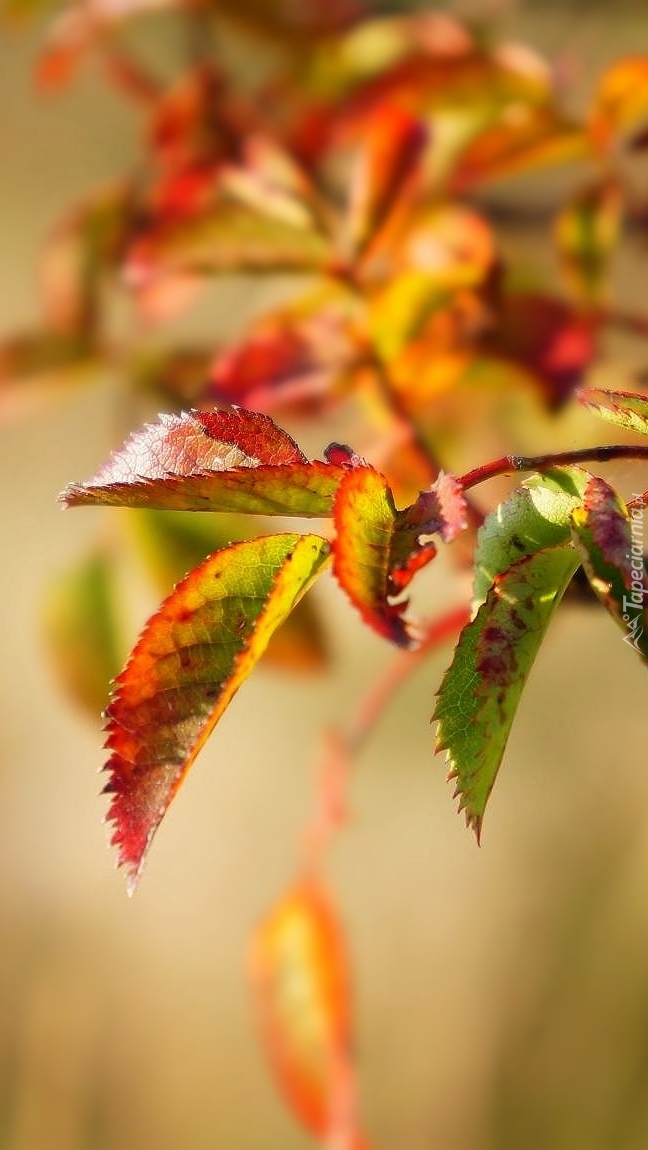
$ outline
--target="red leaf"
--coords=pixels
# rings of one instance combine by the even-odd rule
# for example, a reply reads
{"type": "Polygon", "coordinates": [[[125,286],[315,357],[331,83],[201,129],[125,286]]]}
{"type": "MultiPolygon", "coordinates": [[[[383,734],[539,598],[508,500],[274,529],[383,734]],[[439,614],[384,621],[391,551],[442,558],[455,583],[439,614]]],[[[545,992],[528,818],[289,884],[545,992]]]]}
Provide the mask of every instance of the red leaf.
{"type": "Polygon", "coordinates": [[[229,411],[213,411],[161,416],[160,422],[134,434],[121,451],[87,484],[69,484],[60,497],[65,506],[108,505],[196,511],[228,511],[275,515],[330,516],[333,500],[343,471],[333,464],[308,461],[292,439],[267,416],[234,408],[229,411]]]}

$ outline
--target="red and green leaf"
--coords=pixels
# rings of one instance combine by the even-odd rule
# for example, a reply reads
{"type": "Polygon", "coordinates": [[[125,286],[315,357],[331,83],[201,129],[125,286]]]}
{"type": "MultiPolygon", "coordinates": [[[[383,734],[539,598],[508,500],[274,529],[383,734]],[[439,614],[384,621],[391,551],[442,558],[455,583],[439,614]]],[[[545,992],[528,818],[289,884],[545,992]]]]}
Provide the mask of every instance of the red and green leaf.
{"type": "Polygon", "coordinates": [[[369,467],[351,466],[341,482],[334,506],[335,540],[333,546],[333,570],[341,586],[366,623],[379,633],[399,646],[408,647],[414,643],[410,622],[403,617],[408,605],[403,593],[416,573],[433,559],[437,549],[430,537],[438,533],[447,540],[465,526],[463,497],[451,477],[443,476],[430,491],[422,493],[416,503],[401,512],[396,509],[391,490],[383,475],[369,467]]]}
{"type": "Polygon", "coordinates": [[[282,534],[245,541],[215,553],[187,576],[172,592],[146,626],[126,666],[116,680],[107,713],[108,782],[104,790],[112,796],[108,817],[113,826],[112,843],[119,848],[119,863],[127,866],[131,890],[135,885],[153,835],[201,748],[238,690],[258,662],[274,632],[287,617],[327,562],[328,542],[315,535],[282,534]]]}
{"type": "MultiPolygon", "coordinates": [[[[201,516],[190,513],[140,510],[132,512],[127,521],[133,525],[135,540],[161,593],[166,595],[172,587],[211,553],[228,545],[234,540],[246,539],[262,533],[261,523],[250,516],[220,515],[201,516]]],[[[323,620],[311,595],[300,600],[292,612],[271,638],[263,658],[264,664],[289,671],[319,671],[328,662],[328,648],[323,620]]]]}
{"type": "Polygon", "coordinates": [[[648,396],[630,392],[590,388],[586,388],[578,392],[577,397],[584,406],[605,420],[623,428],[644,435],[648,435],[648,396]]]}
{"type": "Polygon", "coordinates": [[[465,811],[467,824],[474,829],[479,840],[485,807],[497,775],[521,695],[552,616],[581,560],[572,546],[558,546],[524,556],[497,577],[473,620],[462,631],[451,666],[444,676],[433,718],[438,722],[436,750],[446,750],[451,779],[455,779],[460,811],[465,811]]]}
{"type": "Polygon", "coordinates": [[[618,182],[607,179],[582,192],[562,209],[556,220],[555,235],[566,279],[576,297],[589,306],[600,303],[605,294],[610,261],[620,236],[622,219],[623,197],[618,182]]]}
{"type": "Polygon", "coordinates": [[[648,585],[644,564],[643,535],[645,509],[642,505],[633,507],[630,518],[628,511],[614,490],[601,478],[591,476],[586,487],[583,506],[575,509],[572,517],[574,537],[582,557],[583,565],[592,589],[624,633],[624,642],[633,647],[646,659],[648,655],[647,605],[648,585]]]}
{"type": "Polygon", "coordinates": [[[333,500],[344,472],[334,464],[308,461],[294,441],[267,416],[235,408],[228,411],[199,411],[179,416],[168,415],[134,435],[93,480],[85,484],[70,484],[60,497],[67,506],[98,504],[178,510],[235,512],[276,515],[327,516],[332,513],[333,500]]]}

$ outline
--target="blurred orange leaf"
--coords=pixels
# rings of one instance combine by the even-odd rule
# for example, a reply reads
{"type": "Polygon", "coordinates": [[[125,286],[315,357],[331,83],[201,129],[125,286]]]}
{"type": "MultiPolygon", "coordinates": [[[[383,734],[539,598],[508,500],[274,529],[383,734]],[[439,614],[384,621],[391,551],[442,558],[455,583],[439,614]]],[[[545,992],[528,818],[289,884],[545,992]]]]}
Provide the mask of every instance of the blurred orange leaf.
{"type": "Polygon", "coordinates": [[[427,131],[421,120],[396,105],[387,105],[378,109],[367,127],[358,161],[351,185],[347,225],[352,253],[362,253],[384,225],[402,197],[410,190],[416,177],[423,151],[427,143],[427,131]]]}
{"type": "Polygon", "coordinates": [[[323,1144],[357,1150],[369,1150],[356,1122],[348,963],[342,928],[331,904],[320,885],[312,880],[304,882],[285,895],[255,932],[250,953],[250,971],[262,1039],[270,1066],[292,1112],[323,1144]]]}
{"type": "Polygon", "coordinates": [[[648,115],[648,55],[620,59],[611,65],[599,79],[590,111],[589,130],[596,147],[607,149],[616,141],[621,141],[638,128],[648,115]]]}

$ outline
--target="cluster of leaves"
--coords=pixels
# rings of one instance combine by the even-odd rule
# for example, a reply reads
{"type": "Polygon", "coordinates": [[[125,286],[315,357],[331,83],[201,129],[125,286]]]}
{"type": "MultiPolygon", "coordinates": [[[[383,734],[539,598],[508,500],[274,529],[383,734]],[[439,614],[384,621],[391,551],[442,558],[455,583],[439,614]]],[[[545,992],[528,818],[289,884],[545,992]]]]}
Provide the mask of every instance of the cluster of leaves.
{"type": "MultiPolygon", "coordinates": [[[[144,151],[136,173],[86,199],[55,228],[42,256],[43,325],[0,346],[0,400],[18,406],[35,382],[48,389],[82,371],[89,380],[106,365],[172,412],[136,431],[91,482],[70,485],[62,495],[67,506],[95,504],[137,508],[137,541],[170,592],[150,620],[120,674],[114,550],[96,550],[51,594],[50,627],[69,684],[95,707],[109,676],[116,675],[107,712],[108,783],[113,840],[133,888],[156,830],[192,763],[238,689],[264,655],[294,666],[320,666],[326,638],[306,592],[328,566],[364,623],[401,651],[394,682],[439,642],[461,633],[437,700],[438,748],[446,751],[462,809],[478,834],[521,693],[553,613],[578,569],[644,659],[644,560],[633,525],[644,505],[641,495],[626,503],[608,482],[580,466],[587,461],[648,455],[648,448],[627,443],[531,458],[510,454],[460,474],[474,396],[526,393],[547,414],[559,413],[576,395],[586,406],[630,432],[648,432],[648,401],[640,395],[582,388],[611,324],[648,332],[646,318],[619,314],[609,302],[609,265],[626,219],[642,219],[627,172],[627,159],[646,145],[648,56],[622,60],[600,75],[582,116],[568,115],[549,65],[521,45],[495,45],[440,12],[370,18],[360,0],[317,0],[282,7],[248,0],[152,5],[150,0],[91,0],[58,16],[39,62],[37,81],[46,91],[61,88],[84,66],[99,66],[145,117],[144,151]],[[563,276],[563,291],[521,287],[478,200],[485,186],[549,164],[578,165],[577,183],[556,213],[552,233],[563,276]],[[289,300],[268,310],[228,344],[163,345],[151,336],[189,307],[214,275],[274,275],[292,284],[289,300]],[[445,544],[458,568],[474,568],[473,602],[416,623],[406,602],[410,583],[445,544]],[[154,8],[173,8],[187,53],[180,76],[154,77],[128,43],[129,23],[154,8]],[[356,449],[334,442],[314,461],[276,421],[321,421],[333,413],[359,423],[364,442],[356,449]],[[249,33],[277,40],[279,69],[252,82],[229,62],[223,43],[249,33]],[[474,503],[470,491],[486,480],[512,471],[531,475],[497,507],[474,503]],[[111,301],[125,296],[140,324],[138,339],[120,337],[111,301]],[[316,519],[317,531],[270,531],[266,519],[316,519]]],[[[362,723],[329,743],[306,871],[258,931],[251,966],[268,1054],[296,1115],[328,1144],[364,1148],[355,1115],[347,980],[342,931],[319,876],[322,848],[342,817],[348,760],[366,730],[362,723]]]]}

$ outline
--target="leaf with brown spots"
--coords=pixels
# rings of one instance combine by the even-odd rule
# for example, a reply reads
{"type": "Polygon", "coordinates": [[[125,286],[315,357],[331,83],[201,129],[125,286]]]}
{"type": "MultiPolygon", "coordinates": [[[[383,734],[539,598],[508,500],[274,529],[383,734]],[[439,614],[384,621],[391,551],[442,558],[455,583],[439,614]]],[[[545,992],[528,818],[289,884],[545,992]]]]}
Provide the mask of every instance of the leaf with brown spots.
{"type": "Polygon", "coordinates": [[[643,533],[645,506],[632,507],[631,516],[615,492],[602,478],[591,477],[586,488],[583,506],[575,510],[572,517],[574,537],[582,556],[584,569],[593,591],[624,632],[623,641],[648,659],[648,638],[646,606],[648,586],[644,562],[643,533]]]}
{"type": "Polygon", "coordinates": [[[452,664],[444,676],[433,718],[438,722],[436,750],[446,750],[451,779],[456,779],[456,792],[468,825],[474,829],[479,842],[484,811],[499,769],[519,700],[552,616],[580,561],[574,548],[568,545],[550,548],[527,555],[498,576],[473,620],[463,629],[452,664]]]}
{"type": "Polygon", "coordinates": [[[296,605],[326,563],[330,545],[316,535],[280,534],[237,543],[212,555],[178,585],[147,624],[124,670],[117,678],[106,715],[109,780],[104,790],[112,796],[108,817],[114,828],[112,843],[119,848],[119,862],[128,868],[130,890],[134,888],[154,833],[188,771],[224,711],[265,650],[272,635],[296,605]]]}

